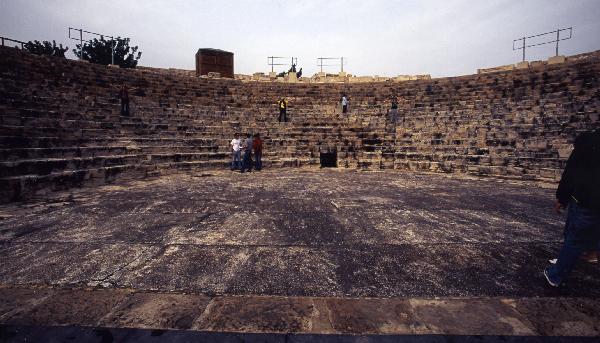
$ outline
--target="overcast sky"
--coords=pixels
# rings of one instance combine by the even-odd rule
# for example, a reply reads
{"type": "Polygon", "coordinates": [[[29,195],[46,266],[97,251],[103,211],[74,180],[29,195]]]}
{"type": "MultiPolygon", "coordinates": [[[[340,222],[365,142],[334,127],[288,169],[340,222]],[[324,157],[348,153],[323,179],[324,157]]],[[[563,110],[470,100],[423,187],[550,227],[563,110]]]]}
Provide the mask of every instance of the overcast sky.
{"type": "MultiPolygon", "coordinates": [[[[0,0],[0,35],[20,40],[55,40],[74,49],[76,42],[67,39],[68,26],[117,36],[130,37],[133,45],[138,45],[142,52],[141,65],[156,67],[194,69],[194,56],[198,48],[218,48],[235,53],[235,73],[251,74],[260,71],[268,73],[267,56],[296,56],[306,76],[318,72],[317,57],[344,57],[347,63],[344,70],[356,75],[430,74],[435,77],[471,74],[478,68],[514,63],[521,61],[521,52],[512,50],[512,39],[573,26],[573,39],[561,42],[560,53],[567,55],[600,50],[600,0],[446,0],[440,1],[392,0],[304,0],[290,1],[276,0],[138,1],[133,0],[73,1],[49,0],[0,0]]],[[[546,59],[554,54],[555,45],[549,44],[527,50],[527,60],[546,59]]],[[[338,72],[340,67],[327,67],[327,71],[338,72]]]]}

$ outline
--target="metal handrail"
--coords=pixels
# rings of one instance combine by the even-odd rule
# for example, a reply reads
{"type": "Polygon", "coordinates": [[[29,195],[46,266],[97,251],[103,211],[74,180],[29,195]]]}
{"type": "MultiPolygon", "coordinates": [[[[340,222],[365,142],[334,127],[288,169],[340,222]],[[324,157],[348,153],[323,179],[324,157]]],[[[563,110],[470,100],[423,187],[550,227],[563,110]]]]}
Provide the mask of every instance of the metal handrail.
{"type": "Polygon", "coordinates": [[[518,50],[523,50],[523,61],[525,61],[525,52],[526,48],[531,47],[552,43],[556,42],[556,56],[558,56],[559,42],[565,40],[572,39],[572,27],[565,28],[556,30],[531,36],[519,38],[513,40],[513,51],[518,50]],[[539,37],[551,34],[553,34],[556,33],[556,39],[554,40],[534,44],[526,45],[526,40],[532,38],[539,37]],[[569,36],[561,39],[560,34],[561,31],[566,31],[569,30],[569,36]],[[520,47],[515,47],[515,42],[519,41],[523,41],[520,47]]]}
{"type": "MultiPolygon", "coordinates": [[[[275,59],[286,59],[291,57],[289,57],[273,56],[269,56],[268,59],[268,65],[272,66],[271,67],[271,72],[274,72],[274,66],[286,65],[287,67],[287,63],[274,63],[275,61],[275,59]]],[[[297,66],[297,62],[298,58],[296,57],[292,57],[291,56],[292,65],[296,64],[297,66]]]]}
{"type": "Polygon", "coordinates": [[[339,65],[341,68],[341,72],[343,72],[344,62],[344,57],[321,57],[317,58],[317,66],[321,67],[320,68],[320,71],[322,74],[323,70],[323,66],[337,66],[339,65]],[[340,60],[340,62],[339,64],[323,64],[324,59],[325,60],[340,60]]]}
{"type": "Polygon", "coordinates": [[[5,37],[0,37],[1,45],[1,46],[5,46],[5,41],[11,41],[16,43],[20,43],[21,45],[21,49],[24,49],[24,44],[26,44],[26,42],[21,41],[5,37]]]}
{"type": "MultiPolygon", "coordinates": [[[[106,35],[102,34],[75,28],[69,27],[68,36],[69,39],[77,40],[80,41],[80,59],[83,59],[82,48],[83,50],[83,33],[91,34],[94,35],[102,37],[106,37],[110,38],[112,43],[111,46],[112,50],[111,55],[111,64],[115,65],[114,64],[114,54],[115,44],[114,37],[109,35],[106,35]],[[71,36],[71,30],[79,32],[79,38],[71,36]]],[[[87,42],[91,42],[91,40],[84,40],[87,42]]]]}

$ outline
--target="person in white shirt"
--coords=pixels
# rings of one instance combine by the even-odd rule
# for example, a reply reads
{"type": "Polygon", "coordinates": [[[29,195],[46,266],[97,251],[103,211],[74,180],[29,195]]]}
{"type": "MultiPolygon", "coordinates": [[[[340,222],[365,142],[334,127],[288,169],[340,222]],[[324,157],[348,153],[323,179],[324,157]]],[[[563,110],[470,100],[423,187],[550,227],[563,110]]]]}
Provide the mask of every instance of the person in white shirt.
{"type": "Polygon", "coordinates": [[[232,171],[241,168],[241,161],[240,157],[241,151],[241,142],[239,138],[237,137],[240,136],[236,133],[230,144],[232,147],[232,158],[231,169],[232,171]]]}
{"type": "Polygon", "coordinates": [[[341,99],[342,111],[343,113],[347,113],[347,109],[349,101],[348,100],[346,95],[343,95],[341,99]]]}

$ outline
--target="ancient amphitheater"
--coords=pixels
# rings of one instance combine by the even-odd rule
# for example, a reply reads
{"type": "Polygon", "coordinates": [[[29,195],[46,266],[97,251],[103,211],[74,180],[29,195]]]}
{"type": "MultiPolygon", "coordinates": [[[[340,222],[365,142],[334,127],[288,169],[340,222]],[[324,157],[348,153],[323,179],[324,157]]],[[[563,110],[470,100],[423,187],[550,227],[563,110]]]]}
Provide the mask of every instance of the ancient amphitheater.
{"type": "Polygon", "coordinates": [[[532,63],[529,67],[445,78],[401,81],[293,83],[194,77],[182,72],[149,68],[129,70],[28,54],[14,48],[0,49],[0,337],[43,341],[50,337],[150,341],[153,337],[174,340],[312,342],[325,336],[342,341],[397,341],[445,341],[455,336],[475,340],[483,336],[505,341],[554,337],[554,341],[592,341],[600,332],[600,277],[597,266],[581,263],[566,287],[558,290],[547,288],[541,271],[560,248],[564,218],[551,212],[555,189],[577,133],[600,127],[600,51],[566,58],[562,63],[532,63]],[[244,175],[229,171],[229,142],[235,132],[260,132],[265,142],[264,171],[244,175]],[[125,82],[133,87],[131,116],[120,117],[118,86],[125,82]],[[288,97],[290,122],[278,123],[275,101],[282,96],[288,97]],[[391,97],[398,96],[400,120],[392,124],[387,113],[391,97]],[[321,153],[337,152],[337,168],[320,168],[321,153]],[[341,114],[338,101],[343,92],[352,98],[349,114],[341,114]]]}

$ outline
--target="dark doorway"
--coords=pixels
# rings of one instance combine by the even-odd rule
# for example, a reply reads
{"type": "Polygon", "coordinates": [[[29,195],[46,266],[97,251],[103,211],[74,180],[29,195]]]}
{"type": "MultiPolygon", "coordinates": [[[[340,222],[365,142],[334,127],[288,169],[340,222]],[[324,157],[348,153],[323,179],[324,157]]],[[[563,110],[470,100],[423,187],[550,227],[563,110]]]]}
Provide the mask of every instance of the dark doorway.
{"type": "Polygon", "coordinates": [[[320,164],[321,168],[329,167],[332,168],[337,168],[337,151],[329,151],[325,152],[320,152],[320,164]]]}

